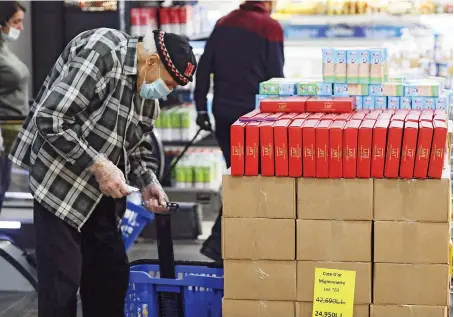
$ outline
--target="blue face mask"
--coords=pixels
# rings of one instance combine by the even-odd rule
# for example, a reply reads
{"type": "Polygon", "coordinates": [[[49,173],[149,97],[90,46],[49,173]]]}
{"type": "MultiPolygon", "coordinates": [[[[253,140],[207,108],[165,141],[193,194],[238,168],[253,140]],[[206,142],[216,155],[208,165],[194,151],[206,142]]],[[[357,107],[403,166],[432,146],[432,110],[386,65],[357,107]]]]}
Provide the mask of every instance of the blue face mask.
{"type": "MultiPolygon", "coordinates": [[[[172,90],[168,88],[164,81],[162,79],[159,73],[159,78],[155,81],[153,83],[147,84],[144,79],[144,81],[141,87],[140,94],[142,98],[147,99],[161,99],[166,100],[167,95],[169,95],[172,91],[172,90]]],[[[145,77],[146,79],[146,75],[145,73],[145,77]]]]}

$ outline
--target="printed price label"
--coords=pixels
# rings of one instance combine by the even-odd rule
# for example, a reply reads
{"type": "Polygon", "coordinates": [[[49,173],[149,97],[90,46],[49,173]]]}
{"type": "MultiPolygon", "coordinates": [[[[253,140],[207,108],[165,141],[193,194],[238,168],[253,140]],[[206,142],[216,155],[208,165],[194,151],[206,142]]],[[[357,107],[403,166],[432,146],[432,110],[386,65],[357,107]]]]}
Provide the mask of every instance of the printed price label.
{"type": "Polygon", "coordinates": [[[332,269],[316,268],[315,271],[314,290],[313,309],[312,317],[353,317],[353,310],[355,286],[356,272],[354,271],[336,270],[332,269]]]}

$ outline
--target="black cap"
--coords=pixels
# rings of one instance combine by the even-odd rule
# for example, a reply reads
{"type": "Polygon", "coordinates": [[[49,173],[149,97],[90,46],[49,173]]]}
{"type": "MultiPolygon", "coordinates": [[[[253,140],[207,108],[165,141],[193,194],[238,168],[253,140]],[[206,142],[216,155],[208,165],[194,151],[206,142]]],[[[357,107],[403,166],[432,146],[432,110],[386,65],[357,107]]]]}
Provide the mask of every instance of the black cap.
{"type": "Polygon", "coordinates": [[[184,86],[191,82],[197,67],[197,62],[191,46],[186,38],[172,33],[168,33],[158,30],[153,31],[157,51],[165,67],[169,73],[180,86],[184,86]]]}

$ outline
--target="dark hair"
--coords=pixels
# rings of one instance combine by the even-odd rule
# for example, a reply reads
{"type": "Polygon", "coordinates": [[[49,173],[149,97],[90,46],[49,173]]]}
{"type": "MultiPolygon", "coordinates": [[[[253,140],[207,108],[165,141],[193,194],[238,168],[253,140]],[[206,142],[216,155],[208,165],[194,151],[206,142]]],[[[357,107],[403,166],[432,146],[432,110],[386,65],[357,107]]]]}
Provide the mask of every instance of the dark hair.
{"type": "Polygon", "coordinates": [[[26,12],[25,8],[20,2],[16,1],[0,1],[0,25],[5,25],[17,11],[21,11],[26,12]]]}

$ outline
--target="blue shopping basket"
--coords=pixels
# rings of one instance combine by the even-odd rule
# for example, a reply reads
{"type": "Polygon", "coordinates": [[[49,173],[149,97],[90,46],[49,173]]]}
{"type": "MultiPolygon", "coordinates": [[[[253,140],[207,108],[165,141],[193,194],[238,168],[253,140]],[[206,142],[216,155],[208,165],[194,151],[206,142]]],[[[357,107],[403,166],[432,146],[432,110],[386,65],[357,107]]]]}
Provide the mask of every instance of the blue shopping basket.
{"type": "Polygon", "coordinates": [[[121,229],[126,249],[127,251],[135,241],[142,231],[147,224],[151,223],[155,219],[155,215],[147,210],[142,206],[137,205],[129,201],[128,200],[126,211],[121,223],[121,229]]]}

